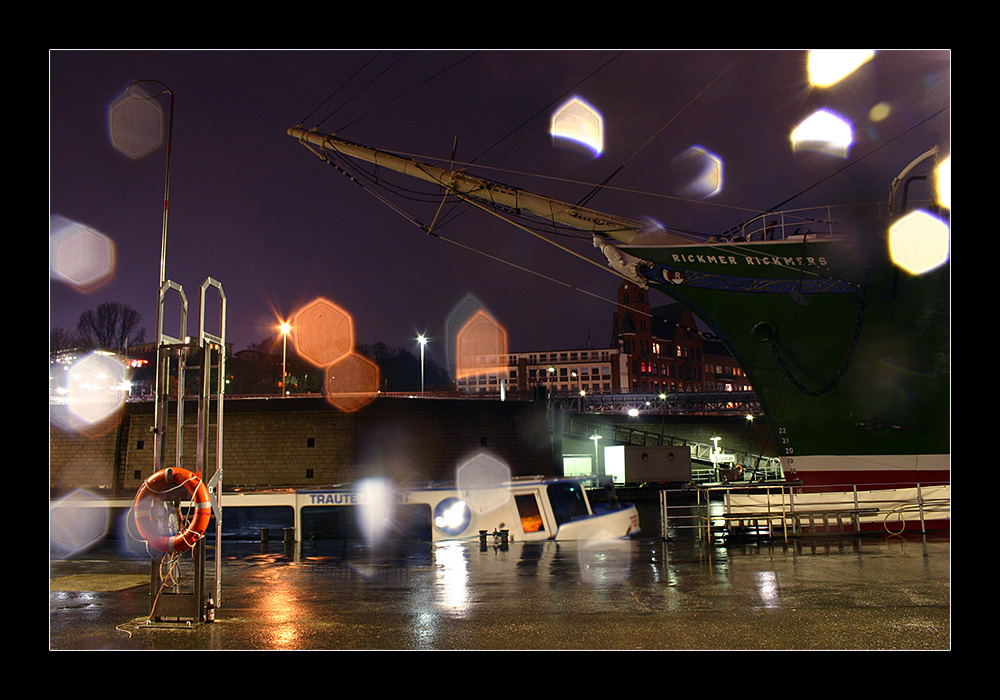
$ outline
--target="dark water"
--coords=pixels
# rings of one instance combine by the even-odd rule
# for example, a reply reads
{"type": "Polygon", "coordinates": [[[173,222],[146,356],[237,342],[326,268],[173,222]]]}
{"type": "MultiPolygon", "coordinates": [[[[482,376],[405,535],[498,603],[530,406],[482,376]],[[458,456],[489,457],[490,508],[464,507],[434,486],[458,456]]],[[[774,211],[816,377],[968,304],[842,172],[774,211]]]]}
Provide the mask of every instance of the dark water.
{"type": "MultiPolygon", "coordinates": [[[[651,533],[631,541],[511,543],[505,548],[471,542],[431,543],[410,542],[378,547],[336,540],[317,540],[286,548],[281,542],[222,541],[221,598],[216,621],[184,629],[159,629],[143,624],[149,612],[149,560],[143,555],[123,552],[114,544],[50,564],[50,580],[81,574],[147,577],[147,584],[114,591],[50,591],[50,648],[55,649],[461,650],[686,649],[950,649],[950,542],[947,538],[911,539],[887,536],[834,538],[725,546],[701,544],[692,531],[679,530],[667,542],[651,533]]],[[[209,548],[210,576],[214,581],[214,546],[209,548]]]]}

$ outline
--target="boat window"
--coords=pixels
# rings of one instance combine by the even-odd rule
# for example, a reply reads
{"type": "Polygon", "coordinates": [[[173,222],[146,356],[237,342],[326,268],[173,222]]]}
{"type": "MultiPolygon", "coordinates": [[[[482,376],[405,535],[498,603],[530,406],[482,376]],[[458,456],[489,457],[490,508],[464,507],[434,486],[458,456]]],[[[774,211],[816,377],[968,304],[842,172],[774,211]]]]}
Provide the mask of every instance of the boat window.
{"type": "Polygon", "coordinates": [[[557,524],[562,524],[577,518],[589,515],[585,498],[582,487],[576,483],[551,484],[547,490],[557,524]]]}
{"type": "Polygon", "coordinates": [[[534,494],[515,495],[515,500],[523,531],[526,533],[535,532],[541,532],[545,530],[536,498],[534,494]]]}

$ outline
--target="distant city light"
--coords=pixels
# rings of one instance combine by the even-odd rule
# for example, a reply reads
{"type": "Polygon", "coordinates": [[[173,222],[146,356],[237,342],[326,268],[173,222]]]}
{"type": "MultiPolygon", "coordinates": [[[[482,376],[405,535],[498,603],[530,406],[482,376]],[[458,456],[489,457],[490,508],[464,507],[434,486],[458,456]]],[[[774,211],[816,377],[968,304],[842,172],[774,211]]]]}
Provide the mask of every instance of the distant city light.
{"type": "Polygon", "coordinates": [[[846,156],[853,141],[853,130],[850,124],[839,116],[825,110],[820,110],[803,121],[792,131],[791,138],[794,150],[812,150],[842,157],[846,156]]]}
{"type": "Polygon", "coordinates": [[[579,98],[573,98],[556,111],[551,120],[550,132],[553,137],[564,138],[583,145],[598,155],[603,151],[604,140],[603,125],[603,119],[598,111],[579,98]]]}
{"type": "Polygon", "coordinates": [[[821,87],[827,87],[836,83],[852,73],[865,63],[873,58],[875,54],[874,50],[854,49],[826,49],[824,50],[811,50],[808,55],[807,66],[810,83],[814,86],[821,87]]]}

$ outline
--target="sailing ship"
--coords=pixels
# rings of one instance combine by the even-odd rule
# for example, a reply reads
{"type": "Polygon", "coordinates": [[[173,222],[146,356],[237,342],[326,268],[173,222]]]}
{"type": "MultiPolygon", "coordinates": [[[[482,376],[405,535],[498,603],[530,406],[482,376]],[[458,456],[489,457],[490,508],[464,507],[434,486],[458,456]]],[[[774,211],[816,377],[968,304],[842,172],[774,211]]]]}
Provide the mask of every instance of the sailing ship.
{"type": "MultiPolygon", "coordinates": [[[[343,158],[357,159],[437,185],[444,193],[499,216],[527,215],[587,233],[615,271],[635,284],[661,292],[689,307],[723,342],[747,374],[768,421],[786,478],[807,485],[937,483],[950,480],[949,255],[920,274],[902,269],[895,258],[888,225],[906,215],[909,185],[941,156],[936,147],[910,163],[891,184],[889,206],[874,212],[849,211],[847,219],[831,208],[785,212],[773,211],[707,240],[565,202],[475,176],[462,169],[443,168],[301,127],[292,127],[288,133],[324,161],[337,167],[343,158]]],[[[947,208],[934,207],[934,220],[948,222],[947,208]]]]}

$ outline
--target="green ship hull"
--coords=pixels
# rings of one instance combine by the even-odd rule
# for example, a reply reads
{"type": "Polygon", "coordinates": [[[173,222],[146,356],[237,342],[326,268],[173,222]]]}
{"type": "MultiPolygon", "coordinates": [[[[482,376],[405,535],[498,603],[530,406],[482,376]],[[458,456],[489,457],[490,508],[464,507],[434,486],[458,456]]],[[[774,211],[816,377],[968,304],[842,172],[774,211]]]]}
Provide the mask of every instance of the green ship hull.
{"type": "Polygon", "coordinates": [[[804,483],[861,483],[948,480],[949,444],[949,268],[947,264],[923,276],[910,275],[891,263],[884,236],[872,232],[869,237],[791,237],[798,240],[717,243],[691,246],[621,247],[623,251],[651,264],[640,269],[650,285],[687,306],[721,338],[747,374],[766,415],[787,477],[801,478],[804,483]],[[864,249],[857,248],[856,240],[874,241],[864,249]]]}

